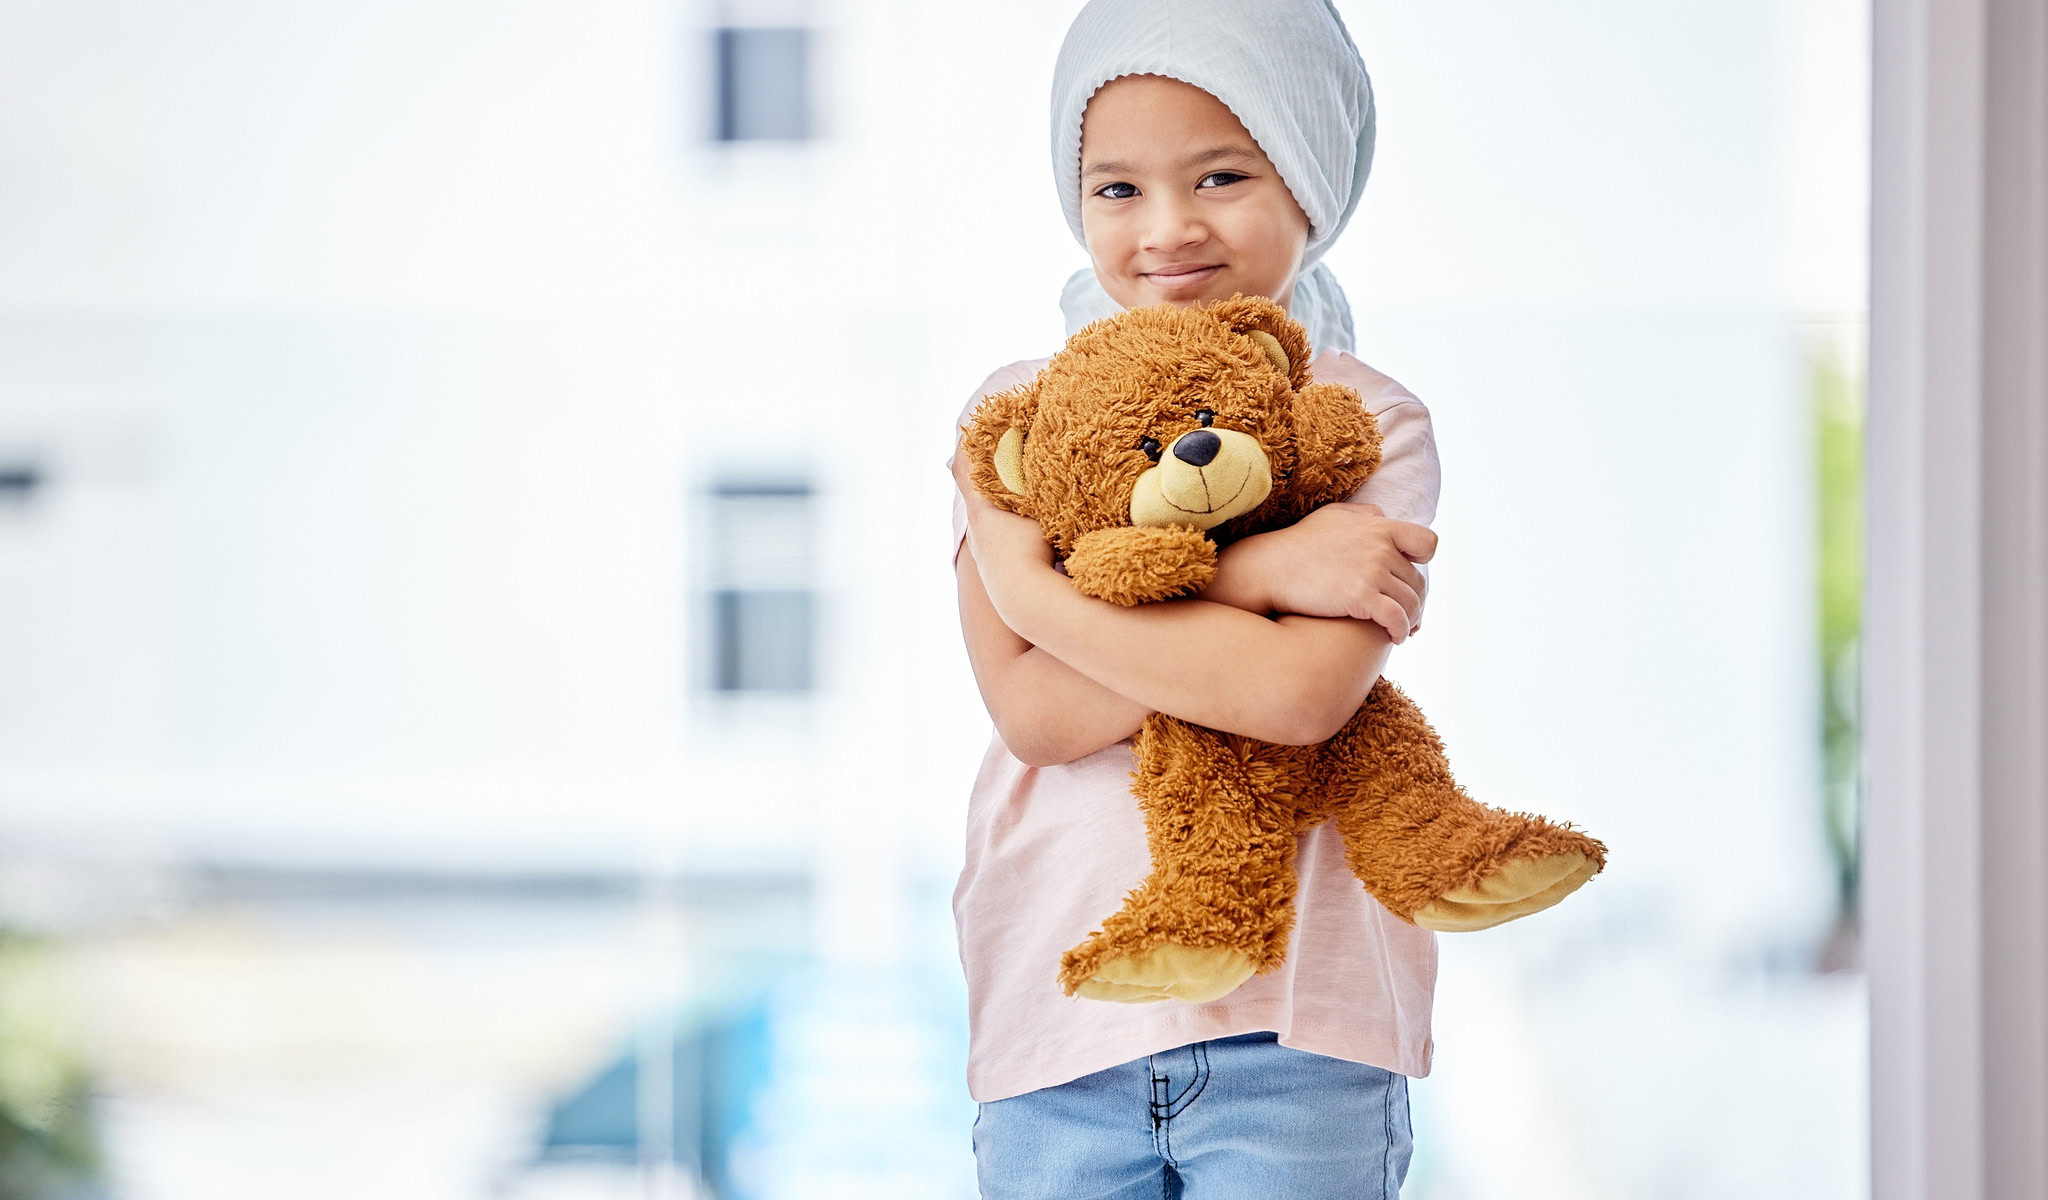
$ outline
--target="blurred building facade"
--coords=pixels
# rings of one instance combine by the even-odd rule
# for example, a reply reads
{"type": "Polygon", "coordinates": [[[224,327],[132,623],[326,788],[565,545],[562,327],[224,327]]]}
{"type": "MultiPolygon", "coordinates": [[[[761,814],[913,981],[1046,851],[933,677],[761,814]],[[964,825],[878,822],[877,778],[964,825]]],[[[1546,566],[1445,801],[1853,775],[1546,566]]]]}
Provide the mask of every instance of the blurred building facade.
{"type": "MultiPolygon", "coordinates": [[[[1071,8],[907,1],[283,6],[216,0],[168,11],[124,0],[51,7],[0,0],[0,679],[0,918],[75,935],[95,1021],[164,1031],[101,1046],[130,1103],[123,1127],[134,1196],[213,1194],[203,1162],[165,1149],[236,1030],[268,1029],[261,1055],[317,1074],[323,1035],[257,1019],[297,978],[353,970],[372,1015],[336,1034],[436,1068],[415,1079],[422,1146],[541,1146],[543,1105],[593,1086],[622,1054],[650,1073],[673,1059],[672,1014],[774,1009],[841,1048],[783,1079],[848,1071],[865,1036],[948,1078],[943,1025],[830,1027],[770,980],[802,977],[871,1015],[894,987],[955,987],[948,907],[966,789],[989,732],[958,640],[945,531],[951,417],[990,369],[1058,348],[1057,288],[1085,258],[1062,225],[1044,161],[1046,82],[1071,8]],[[419,1115],[457,1078],[498,1088],[439,1125],[419,1115]],[[280,991],[238,997],[225,981],[254,961],[280,991]],[[528,997],[463,1037],[493,995],[528,997]]],[[[1609,841],[1615,865],[1575,903],[1492,942],[1446,942],[1437,1077],[1418,1087],[1416,1194],[1703,1195],[1729,1182],[1692,1158],[1744,1080],[1703,1084],[1732,1045],[1776,1047],[1777,1095],[1836,1114],[1854,1090],[1854,988],[1780,992],[1836,905],[1819,795],[1806,360],[1855,348],[1861,318],[1862,16],[1838,0],[1677,11],[1579,0],[1541,12],[1340,5],[1377,84],[1381,142],[1363,207],[1330,259],[1357,309],[1361,354],[1430,404],[1446,476],[1428,630],[1389,669],[1426,703],[1476,797],[1573,819],[1609,841]],[[1483,1151],[1487,1079],[1541,1094],[1558,1060],[1584,1063],[1565,1030],[1615,1047],[1533,1138],[1562,1148],[1548,1177],[1512,1146],[1483,1151]],[[1646,1086],[1674,1104],[1670,1128],[1635,1128],[1646,1086]]],[[[1802,1196],[1853,1195],[1853,1112],[1772,1149],[1802,1196]]],[[[937,1128],[965,1100],[905,1079],[902,1102],[937,1128]]],[[[446,1196],[466,1175],[384,1176],[377,1194],[446,1196]]],[[[930,1194],[958,1194],[966,1122],[930,1194]]],[[[861,1176],[909,1195],[898,1163],[861,1176]]],[[[761,1195],[821,1177],[768,1174],[761,1195]]]]}

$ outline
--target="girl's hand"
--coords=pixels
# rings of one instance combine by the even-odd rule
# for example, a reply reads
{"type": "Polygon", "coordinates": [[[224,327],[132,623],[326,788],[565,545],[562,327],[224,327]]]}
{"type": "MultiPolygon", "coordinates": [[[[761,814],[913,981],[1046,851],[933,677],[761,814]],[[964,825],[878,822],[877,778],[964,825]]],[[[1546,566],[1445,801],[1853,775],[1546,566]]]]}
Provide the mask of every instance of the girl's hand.
{"type": "Polygon", "coordinates": [[[1020,574],[1052,567],[1053,551],[1036,520],[1002,510],[986,499],[974,484],[964,455],[955,454],[953,473],[966,505],[969,543],[992,603],[1000,613],[1012,595],[1011,586],[1020,574]]]}
{"type": "Polygon", "coordinates": [[[1314,617],[1346,617],[1378,622],[1398,645],[1418,627],[1427,581],[1414,564],[1432,559],[1439,538],[1425,525],[1386,518],[1376,505],[1339,502],[1322,506],[1292,526],[1245,540],[1240,546],[1258,555],[1254,569],[1261,573],[1274,610],[1314,617]]]}

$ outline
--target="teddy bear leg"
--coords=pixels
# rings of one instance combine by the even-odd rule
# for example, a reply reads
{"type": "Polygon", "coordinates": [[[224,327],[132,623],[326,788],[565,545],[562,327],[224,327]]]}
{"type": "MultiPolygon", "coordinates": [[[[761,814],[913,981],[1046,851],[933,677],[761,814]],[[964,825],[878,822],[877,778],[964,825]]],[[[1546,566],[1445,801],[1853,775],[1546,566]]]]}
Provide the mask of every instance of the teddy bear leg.
{"type": "Polygon", "coordinates": [[[1137,1003],[1173,999],[1195,1004],[1217,999],[1283,960],[1293,920],[1295,832],[1291,802],[1259,786],[1271,773],[1252,770],[1262,744],[1155,715],[1139,733],[1134,789],[1144,814],[1153,867],[1148,877],[1095,933],[1063,956],[1058,979],[1066,994],[1137,1003]]]}
{"type": "Polygon", "coordinates": [[[1343,798],[1336,815],[1350,865],[1369,891],[1399,918],[1440,933],[1483,929],[1552,907],[1604,866],[1605,845],[1577,830],[1534,814],[1505,812],[1476,802],[1453,780],[1440,739],[1412,701],[1393,684],[1383,678],[1375,684],[1358,716],[1324,747],[1325,777],[1343,798]]]}

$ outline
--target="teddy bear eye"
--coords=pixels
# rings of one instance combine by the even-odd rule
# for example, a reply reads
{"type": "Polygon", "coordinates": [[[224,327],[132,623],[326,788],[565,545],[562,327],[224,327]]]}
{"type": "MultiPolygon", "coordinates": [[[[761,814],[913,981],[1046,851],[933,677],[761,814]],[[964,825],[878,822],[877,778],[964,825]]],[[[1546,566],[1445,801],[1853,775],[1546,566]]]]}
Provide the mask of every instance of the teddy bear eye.
{"type": "Polygon", "coordinates": [[[1161,457],[1161,444],[1156,440],[1148,436],[1141,439],[1137,446],[1154,462],[1158,462],[1161,457]]]}
{"type": "Polygon", "coordinates": [[[1198,411],[1195,415],[1199,421],[1202,427],[1207,428],[1213,424],[1214,414],[1212,410],[1204,409],[1198,411]]]}

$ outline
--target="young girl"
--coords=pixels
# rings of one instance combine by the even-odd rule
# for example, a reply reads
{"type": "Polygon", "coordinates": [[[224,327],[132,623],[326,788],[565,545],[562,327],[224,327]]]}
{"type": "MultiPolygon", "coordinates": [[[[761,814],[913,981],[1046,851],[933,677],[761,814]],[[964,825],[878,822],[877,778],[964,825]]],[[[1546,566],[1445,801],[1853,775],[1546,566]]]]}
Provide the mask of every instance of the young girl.
{"type": "MultiPolygon", "coordinates": [[[[1054,72],[1054,171],[1066,214],[1093,265],[1072,277],[1062,298],[1069,331],[1121,308],[1259,294],[1280,302],[1309,331],[1314,378],[1355,388],[1383,431],[1382,466],[1348,503],[1325,506],[1291,528],[1241,540],[1222,552],[1216,579],[1200,598],[1123,608],[1081,595],[1058,571],[1037,525],[983,501],[955,454],[954,526],[959,603],[969,659],[996,730],[970,797],[965,865],[953,898],[970,1006],[969,1091],[981,1105],[972,1137],[984,1197],[1199,1197],[1396,1197],[1412,1153],[1406,1078],[1429,1073],[1436,935],[1391,916],[1352,876],[1331,823],[1300,839],[1295,930],[1284,967],[1207,1004],[1069,999],[1055,981],[1061,954],[1084,939],[1150,870],[1142,817],[1130,791],[1133,734],[1151,711],[1273,742],[1317,742],[1357,710],[1396,644],[1418,628],[1439,478],[1427,409],[1400,385],[1352,357],[1349,308],[1321,257],[1355,210],[1369,167],[1375,127],[1370,80],[1329,0],[1092,0],[1070,28],[1054,72]]],[[[1002,367],[968,400],[956,425],[987,395],[1030,381],[1045,358],[1002,367]]]]}

